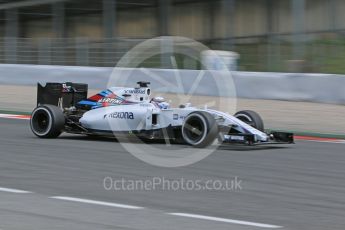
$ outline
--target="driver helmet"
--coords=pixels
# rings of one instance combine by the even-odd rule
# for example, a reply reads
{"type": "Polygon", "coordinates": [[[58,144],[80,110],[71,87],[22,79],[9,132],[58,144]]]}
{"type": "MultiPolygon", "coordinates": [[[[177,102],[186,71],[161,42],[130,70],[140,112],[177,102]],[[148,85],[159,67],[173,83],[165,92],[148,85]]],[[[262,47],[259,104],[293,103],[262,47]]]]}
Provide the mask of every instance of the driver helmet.
{"type": "Polygon", "coordinates": [[[161,109],[168,109],[170,105],[171,104],[167,103],[163,97],[158,96],[153,98],[152,97],[152,102],[156,105],[161,109]]]}

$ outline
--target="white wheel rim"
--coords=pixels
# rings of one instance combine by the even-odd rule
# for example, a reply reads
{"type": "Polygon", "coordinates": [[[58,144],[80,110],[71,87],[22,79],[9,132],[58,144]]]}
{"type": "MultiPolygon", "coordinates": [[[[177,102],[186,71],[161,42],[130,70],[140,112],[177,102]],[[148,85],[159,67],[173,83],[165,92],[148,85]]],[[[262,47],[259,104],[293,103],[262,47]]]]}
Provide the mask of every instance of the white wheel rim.
{"type": "Polygon", "coordinates": [[[48,134],[51,129],[52,125],[52,117],[49,110],[45,108],[41,107],[39,108],[38,108],[32,113],[32,117],[30,121],[30,125],[31,125],[32,132],[38,136],[44,136],[48,134]],[[43,111],[41,110],[45,111],[48,116],[48,126],[45,132],[39,132],[35,130],[33,123],[33,119],[35,115],[38,111],[43,111]]]}
{"type": "Polygon", "coordinates": [[[205,138],[207,134],[208,130],[207,123],[205,119],[202,115],[198,114],[192,114],[186,118],[186,121],[188,121],[188,120],[191,116],[195,116],[200,118],[205,128],[205,130],[202,136],[199,141],[195,142],[188,137],[188,135],[186,135],[184,131],[186,127],[186,122],[183,123],[182,128],[182,133],[183,139],[187,141],[187,143],[193,145],[197,145],[201,143],[205,138]]]}

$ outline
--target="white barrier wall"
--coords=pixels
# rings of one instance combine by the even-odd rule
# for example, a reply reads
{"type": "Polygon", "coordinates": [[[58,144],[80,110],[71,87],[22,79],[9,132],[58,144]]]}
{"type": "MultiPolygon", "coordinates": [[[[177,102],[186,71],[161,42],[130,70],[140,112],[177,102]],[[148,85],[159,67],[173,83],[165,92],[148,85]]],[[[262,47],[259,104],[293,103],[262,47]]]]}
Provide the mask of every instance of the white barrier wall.
{"type": "Polygon", "coordinates": [[[345,104],[345,75],[319,74],[286,73],[276,73],[254,72],[234,72],[234,78],[237,91],[239,97],[248,98],[273,99],[276,100],[299,101],[320,102],[324,103],[345,104]]]}
{"type": "MultiPolygon", "coordinates": [[[[200,95],[223,96],[232,96],[236,93],[238,97],[243,98],[296,101],[304,101],[328,103],[345,104],[345,75],[317,74],[283,73],[247,72],[238,72],[226,73],[219,71],[205,71],[200,78],[200,71],[192,70],[147,69],[149,71],[142,71],[139,69],[120,69],[117,73],[119,81],[116,82],[123,86],[135,86],[137,81],[150,81],[152,84],[152,88],[159,88],[160,92],[183,93],[189,92],[195,82],[201,80],[196,88],[195,93],[200,95]],[[175,85],[182,85],[183,89],[176,87],[167,87],[164,83],[169,82],[175,85]],[[131,81],[124,80],[129,74],[131,81]],[[234,82],[235,90],[230,86],[234,82]],[[178,82],[177,78],[181,78],[181,82],[178,82]],[[213,79],[222,79],[219,82],[213,79]],[[229,92],[229,88],[231,90],[237,92],[229,92]],[[163,81],[160,80],[156,77],[160,77],[163,81]]],[[[42,83],[49,82],[64,82],[68,81],[73,82],[88,83],[90,88],[97,88],[102,89],[107,88],[111,74],[114,69],[105,67],[85,67],[63,66],[24,65],[0,64],[0,84],[23,85],[34,85],[38,82],[42,83]]]]}

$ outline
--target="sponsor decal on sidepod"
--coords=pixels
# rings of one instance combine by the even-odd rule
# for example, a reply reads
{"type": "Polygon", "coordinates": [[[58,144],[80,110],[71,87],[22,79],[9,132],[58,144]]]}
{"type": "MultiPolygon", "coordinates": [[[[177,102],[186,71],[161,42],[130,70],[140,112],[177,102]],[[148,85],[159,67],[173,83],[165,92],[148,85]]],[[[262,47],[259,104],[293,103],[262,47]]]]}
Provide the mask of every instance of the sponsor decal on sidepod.
{"type": "Polygon", "coordinates": [[[107,116],[108,118],[119,119],[134,119],[134,114],[131,112],[116,112],[109,114],[105,114],[104,116],[104,120],[107,116]]]}
{"type": "Polygon", "coordinates": [[[123,103],[122,102],[122,100],[111,98],[103,98],[101,99],[97,102],[104,103],[119,104],[123,103]]]}

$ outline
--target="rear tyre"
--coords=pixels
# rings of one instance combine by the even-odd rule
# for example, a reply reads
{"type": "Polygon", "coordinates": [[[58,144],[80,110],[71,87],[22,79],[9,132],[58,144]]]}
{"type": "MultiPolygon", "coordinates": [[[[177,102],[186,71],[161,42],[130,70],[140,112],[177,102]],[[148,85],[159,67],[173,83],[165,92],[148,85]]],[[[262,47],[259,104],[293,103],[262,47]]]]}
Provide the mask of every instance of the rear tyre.
{"type": "Polygon", "coordinates": [[[182,137],[185,142],[191,146],[200,148],[205,147],[213,143],[215,139],[218,135],[218,127],[217,123],[212,115],[206,112],[193,112],[186,117],[182,126],[182,137]]]}
{"type": "Polygon", "coordinates": [[[264,123],[260,115],[257,113],[253,111],[249,110],[243,110],[245,111],[240,111],[235,114],[234,116],[240,120],[248,124],[258,130],[263,132],[264,130],[264,123]]]}
{"type": "Polygon", "coordinates": [[[37,107],[32,113],[30,122],[30,126],[32,131],[37,137],[44,138],[56,138],[61,134],[65,124],[65,117],[61,109],[56,106],[52,105],[44,105],[37,107]]]}

